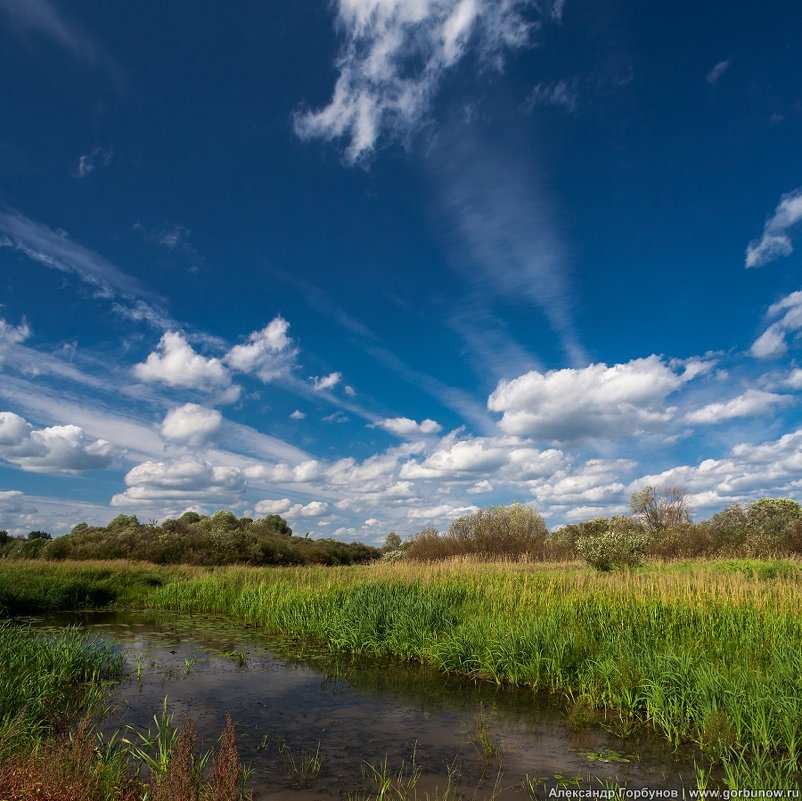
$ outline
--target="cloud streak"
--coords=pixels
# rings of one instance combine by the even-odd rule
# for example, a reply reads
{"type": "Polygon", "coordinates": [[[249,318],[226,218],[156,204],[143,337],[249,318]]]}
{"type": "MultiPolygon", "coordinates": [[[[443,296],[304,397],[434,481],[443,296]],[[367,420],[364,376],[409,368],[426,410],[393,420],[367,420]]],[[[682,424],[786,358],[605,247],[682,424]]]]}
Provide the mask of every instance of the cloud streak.
{"type": "Polygon", "coordinates": [[[4,13],[11,25],[21,35],[35,33],[66,49],[79,59],[92,63],[98,59],[98,48],[90,37],[75,24],[67,21],[52,4],[46,0],[0,0],[0,12],[4,13]]]}

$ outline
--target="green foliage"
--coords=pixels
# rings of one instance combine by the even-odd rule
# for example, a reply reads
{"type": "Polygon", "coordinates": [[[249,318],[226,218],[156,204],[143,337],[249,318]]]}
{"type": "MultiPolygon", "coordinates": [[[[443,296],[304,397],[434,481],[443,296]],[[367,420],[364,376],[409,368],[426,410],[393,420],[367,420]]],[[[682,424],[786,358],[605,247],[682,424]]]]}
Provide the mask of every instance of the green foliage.
{"type": "Polygon", "coordinates": [[[317,540],[293,537],[286,520],[275,514],[260,519],[238,518],[232,512],[220,510],[210,517],[189,512],[176,519],[167,519],[161,526],[153,522],[142,525],[134,515],[118,515],[107,526],[97,527],[82,523],[77,525],[66,535],[53,539],[38,536],[24,540],[10,539],[0,546],[0,556],[13,559],[82,560],[107,560],[122,559],[167,564],[222,565],[233,564],[274,565],[311,564],[353,564],[379,558],[380,551],[359,543],[348,544],[329,539],[317,540]]]}
{"type": "Polygon", "coordinates": [[[529,507],[522,504],[512,504],[507,506],[492,506],[460,517],[453,521],[446,534],[440,535],[435,529],[424,529],[414,536],[408,551],[408,558],[420,560],[435,560],[457,555],[470,554],[484,558],[499,559],[519,557],[525,555],[538,559],[544,558],[548,531],[541,516],[529,507]]]}
{"type": "Polygon", "coordinates": [[[392,531],[387,534],[383,545],[382,550],[386,552],[399,550],[402,546],[402,541],[400,536],[396,532],[392,531]]]}
{"type": "Polygon", "coordinates": [[[579,538],[576,543],[577,552],[582,559],[599,571],[608,571],[615,568],[632,567],[641,564],[650,543],[650,537],[646,532],[632,525],[611,527],[599,533],[587,535],[579,538]]]}
{"type": "Polygon", "coordinates": [[[673,485],[661,487],[655,487],[648,485],[631,495],[630,504],[632,515],[648,530],[654,532],[682,524],[690,521],[690,512],[687,501],[687,493],[683,488],[673,485]]]}
{"type": "Polygon", "coordinates": [[[2,622],[0,629],[0,756],[5,756],[35,743],[42,737],[84,711],[99,698],[99,681],[104,678],[119,675],[123,666],[123,656],[114,646],[87,638],[76,629],[68,628],[53,634],[42,634],[11,622],[2,622]]]}

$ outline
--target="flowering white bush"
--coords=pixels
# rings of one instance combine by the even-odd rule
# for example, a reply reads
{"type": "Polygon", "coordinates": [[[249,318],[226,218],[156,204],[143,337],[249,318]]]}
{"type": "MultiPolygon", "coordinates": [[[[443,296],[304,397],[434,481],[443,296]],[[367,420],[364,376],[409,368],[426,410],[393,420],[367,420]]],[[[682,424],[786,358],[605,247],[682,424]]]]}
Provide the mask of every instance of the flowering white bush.
{"type": "Polygon", "coordinates": [[[577,540],[576,547],[581,558],[596,569],[602,571],[608,571],[617,567],[637,566],[641,563],[650,541],[649,535],[643,531],[635,528],[610,528],[597,534],[581,537],[577,540]]]}

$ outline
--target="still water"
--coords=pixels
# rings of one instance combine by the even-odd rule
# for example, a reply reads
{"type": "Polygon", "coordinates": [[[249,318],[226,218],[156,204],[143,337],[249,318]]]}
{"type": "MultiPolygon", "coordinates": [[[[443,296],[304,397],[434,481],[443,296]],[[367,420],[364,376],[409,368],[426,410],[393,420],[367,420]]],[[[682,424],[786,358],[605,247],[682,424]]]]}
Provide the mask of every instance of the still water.
{"type": "Polygon", "coordinates": [[[192,718],[203,751],[213,746],[223,727],[227,709],[236,722],[241,759],[254,769],[249,784],[255,800],[310,801],[355,798],[376,790],[370,766],[386,762],[390,773],[411,776],[413,763],[421,774],[417,784],[418,799],[446,786],[450,771],[455,789],[467,800],[548,798],[550,788],[602,788],[616,785],[629,788],[673,788],[694,787],[692,761],[651,735],[622,740],[599,726],[577,729],[568,725],[562,702],[521,689],[440,674],[417,665],[332,654],[299,641],[269,636],[259,631],[212,618],[146,611],[73,613],[34,620],[37,625],[79,624],[93,634],[117,642],[126,656],[126,677],[110,688],[106,732],[127,725],[148,728],[166,698],[176,723],[192,718]],[[319,772],[304,765],[319,755],[319,772]]]}

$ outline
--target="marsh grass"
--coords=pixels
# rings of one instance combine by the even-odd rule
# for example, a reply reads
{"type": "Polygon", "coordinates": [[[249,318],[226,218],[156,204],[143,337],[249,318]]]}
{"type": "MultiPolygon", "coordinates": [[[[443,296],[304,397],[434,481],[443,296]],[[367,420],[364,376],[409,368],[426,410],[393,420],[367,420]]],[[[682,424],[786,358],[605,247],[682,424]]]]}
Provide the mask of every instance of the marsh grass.
{"type": "Polygon", "coordinates": [[[75,628],[66,628],[54,633],[36,632],[29,627],[0,621],[0,758],[34,746],[46,735],[65,729],[74,719],[97,709],[103,697],[100,681],[122,674],[123,658],[119,649],[102,641],[89,639],[75,628]]]}
{"type": "MultiPolygon", "coordinates": [[[[167,569],[117,566],[111,571],[135,576],[105,577],[148,606],[191,613],[227,615],[270,632],[321,643],[330,649],[417,661],[441,670],[558,694],[582,703],[573,717],[591,722],[595,716],[621,736],[648,726],[674,745],[696,744],[725,777],[731,775],[751,786],[768,786],[783,775],[785,784],[796,781],[802,767],[802,615],[802,563],[794,560],[650,563],[639,569],[602,574],[576,564],[488,563],[462,558],[438,563],[382,563],[350,567],[167,569]]],[[[85,565],[59,564],[50,581],[70,583],[85,565]]],[[[15,566],[15,576],[23,583],[46,566],[15,566]]]]}

